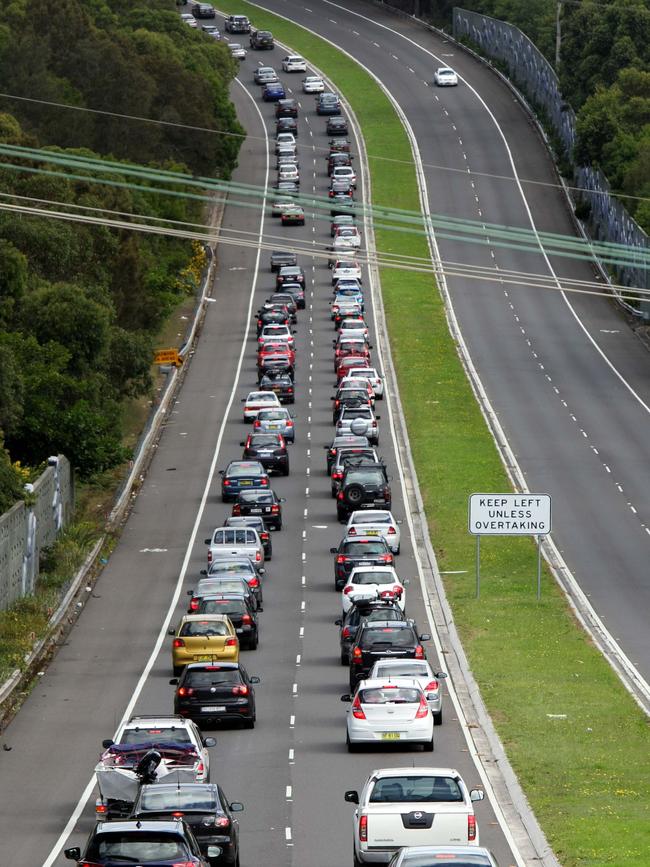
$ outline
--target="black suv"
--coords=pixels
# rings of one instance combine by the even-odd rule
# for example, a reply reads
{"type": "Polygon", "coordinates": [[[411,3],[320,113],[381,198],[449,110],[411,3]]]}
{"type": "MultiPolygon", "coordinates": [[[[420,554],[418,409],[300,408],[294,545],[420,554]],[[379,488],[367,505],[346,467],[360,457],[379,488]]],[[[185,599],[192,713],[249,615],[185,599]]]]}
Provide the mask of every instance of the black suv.
{"type": "Polygon", "coordinates": [[[217,784],[184,782],[171,784],[161,783],[141,786],[131,817],[140,821],[153,820],[170,820],[181,814],[185,823],[190,827],[202,852],[206,855],[209,846],[219,847],[221,854],[217,860],[210,859],[211,863],[232,867],[239,863],[239,824],[232,814],[244,810],[243,804],[236,802],[229,803],[222,789],[217,784]]]}
{"type": "Polygon", "coordinates": [[[355,461],[350,461],[344,471],[337,497],[337,516],[339,521],[345,522],[353,511],[364,509],[382,509],[391,510],[392,504],[391,491],[385,465],[379,463],[371,464],[355,465],[355,461]]]}
{"type": "Polygon", "coordinates": [[[240,443],[244,449],[242,456],[242,460],[258,460],[268,472],[275,471],[285,476],[289,476],[289,455],[286,443],[282,435],[271,432],[267,433],[250,433],[246,440],[240,443]]]}
{"type": "Polygon", "coordinates": [[[327,474],[330,475],[332,471],[332,467],[336,460],[339,449],[353,447],[369,447],[369,442],[366,436],[358,436],[351,434],[346,434],[335,437],[331,445],[322,447],[327,451],[327,474]]]}
{"type": "Polygon", "coordinates": [[[215,723],[224,721],[241,722],[245,728],[254,728],[256,717],[254,684],[261,682],[257,676],[249,676],[242,663],[226,662],[200,662],[187,664],[180,678],[172,678],[169,683],[177,686],[174,699],[174,713],[202,723],[215,723]]]}
{"type": "Polygon", "coordinates": [[[364,624],[358,630],[353,645],[350,650],[350,667],[349,680],[350,690],[354,691],[357,683],[365,678],[375,662],[382,658],[425,659],[426,655],[421,643],[432,638],[429,634],[418,635],[413,621],[378,620],[364,624]]]}
{"type": "Polygon", "coordinates": [[[358,629],[365,623],[376,621],[406,621],[406,618],[399,605],[395,600],[379,599],[375,596],[366,598],[358,597],[343,618],[335,620],[335,624],[340,627],[340,660],[342,665],[349,666],[349,660],[350,650],[354,643],[358,629]]]}
{"type": "Polygon", "coordinates": [[[259,30],[251,32],[250,38],[250,47],[255,50],[270,49],[274,49],[274,37],[270,31],[259,30]]]}
{"type": "Polygon", "coordinates": [[[336,590],[342,590],[352,570],[358,566],[375,566],[394,565],[394,556],[383,538],[374,536],[366,537],[356,535],[352,537],[345,537],[338,546],[330,548],[330,552],[335,555],[334,562],[334,581],[336,590]]]}
{"type": "Polygon", "coordinates": [[[272,251],[270,257],[270,267],[272,272],[276,272],[280,270],[281,267],[291,265],[289,266],[297,265],[297,257],[296,253],[285,251],[272,251]]]}
{"type": "Polygon", "coordinates": [[[206,596],[201,599],[196,613],[205,614],[224,614],[228,616],[234,627],[240,642],[240,647],[252,650],[257,648],[259,641],[259,625],[255,606],[248,597],[234,593],[225,593],[206,596]]]}
{"type": "Polygon", "coordinates": [[[170,821],[122,821],[98,822],[89,835],[82,858],[80,847],[67,848],[64,852],[66,858],[82,864],[91,864],[95,867],[114,867],[128,862],[140,865],[155,865],[181,863],[190,867],[211,867],[208,858],[216,858],[221,854],[218,846],[209,846],[205,858],[197,841],[187,824],[181,818],[170,821]]]}
{"type": "Polygon", "coordinates": [[[264,373],[259,382],[260,388],[266,391],[272,391],[275,393],[282,404],[293,404],[295,401],[295,390],[293,378],[286,372],[272,372],[264,373]]]}
{"type": "Polygon", "coordinates": [[[198,19],[212,19],[216,18],[216,13],[214,7],[210,4],[196,2],[192,4],[191,12],[194,17],[198,19]]]}

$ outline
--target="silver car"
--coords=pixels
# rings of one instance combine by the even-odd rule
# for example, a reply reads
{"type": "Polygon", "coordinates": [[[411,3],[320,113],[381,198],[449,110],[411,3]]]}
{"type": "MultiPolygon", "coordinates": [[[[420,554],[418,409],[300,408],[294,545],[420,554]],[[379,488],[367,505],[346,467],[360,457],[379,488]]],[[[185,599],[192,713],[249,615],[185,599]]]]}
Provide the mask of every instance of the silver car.
{"type": "Polygon", "coordinates": [[[254,71],[253,75],[255,83],[259,85],[264,85],[271,82],[277,81],[278,77],[276,72],[272,67],[266,66],[262,66],[254,71]]]}
{"type": "Polygon", "coordinates": [[[272,432],[279,433],[287,440],[291,442],[295,442],[295,432],[294,417],[287,408],[277,408],[275,409],[261,410],[258,414],[257,419],[254,424],[254,430],[257,432],[272,432]]]}
{"type": "Polygon", "coordinates": [[[372,409],[368,407],[344,407],[338,420],[336,426],[336,436],[340,436],[351,433],[356,433],[367,436],[370,442],[377,446],[379,442],[379,437],[378,420],[380,417],[375,415],[372,409]],[[359,430],[352,430],[352,424],[357,419],[362,420],[367,423],[365,431],[361,431],[361,425],[358,425],[359,430]]]}
{"type": "Polygon", "coordinates": [[[401,848],[389,862],[388,867],[419,867],[423,864],[443,864],[447,867],[465,867],[469,863],[474,867],[499,867],[494,855],[485,847],[449,845],[451,846],[411,846],[401,848]]]}
{"type": "Polygon", "coordinates": [[[244,556],[249,558],[256,564],[257,568],[263,566],[265,558],[264,549],[260,537],[255,529],[244,527],[220,527],[215,529],[211,537],[205,539],[205,544],[209,546],[207,555],[208,565],[216,560],[228,557],[237,557],[244,556]]]}
{"type": "Polygon", "coordinates": [[[399,682],[400,677],[416,681],[424,694],[434,719],[434,725],[442,725],[442,698],[440,681],[447,677],[446,672],[434,672],[428,661],[417,659],[381,659],[374,663],[366,678],[370,679],[377,678],[387,678],[391,681],[399,682]]]}

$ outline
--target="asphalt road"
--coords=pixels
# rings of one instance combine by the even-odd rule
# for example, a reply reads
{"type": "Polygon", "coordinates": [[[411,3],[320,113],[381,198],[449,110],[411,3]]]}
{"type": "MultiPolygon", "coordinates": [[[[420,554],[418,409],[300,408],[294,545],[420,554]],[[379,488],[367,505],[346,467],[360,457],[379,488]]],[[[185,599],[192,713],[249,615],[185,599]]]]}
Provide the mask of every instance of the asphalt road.
{"type": "MultiPolygon", "coordinates": [[[[610,301],[550,290],[453,277],[448,282],[454,309],[471,357],[532,491],[550,493],[553,501],[553,537],[566,562],[610,632],[642,674],[650,681],[650,632],[646,626],[650,604],[650,505],[649,468],[650,358],[610,301]]],[[[431,213],[531,230],[531,218],[538,231],[575,235],[546,150],[526,115],[507,87],[473,58],[411,20],[403,19],[363,0],[345,2],[266,0],[263,6],[293,19],[342,47],[380,78],[399,104],[413,130],[424,165],[431,213]],[[434,88],[432,81],[436,67],[450,64],[463,78],[458,88],[434,88]]],[[[549,275],[551,266],[559,279],[593,280],[594,270],[584,262],[556,257],[548,261],[540,254],[439,239],[442,260],[549,275]]]]}
{"type": "MultiPolygon", "coordinates": [[[[110,737],[124,714],[172,712],[169,623],[174,624],[186,606],[185,591],[193,586],[207,556],[203,540],[229,511],[220,501],[218,469],[241,454],[240,441],[249,427],[241,422],[241,398],[255,386],[255,343],[251,313],[273,288],[267,253],[221,245],[213,302],[209,306],[201,338],[125,530],[75,628],[2,738],[12,750],[0,752],[0,801],[2,808],[0,863],[20,867],[69,863],[55,853],[64,845],[82,844],[94,820],[92,774],[103,738],[110,737]]],[[[339,665],[338,631],[333,622],[340,612],[340,596],[334,592],[331,548],[342,537],[325,470],[323,446],[331,440],[332,348],[333,329],[329,317],[330,275],[325,263],[300,257],[308,276],[308,309],[300,314],[297,337],[297,440],[291,451],[291,475],[273,484],[286,499],[283,531],[274,535],[274,554],[267,570],[259,649],[242,655],[249,672],[262,678],[257,690],[257,725],[254,731],[218,729],[211,771],[232,800],[242,800],[247,808],[240,819],[242,865],[333,867],[351,863],[351,806],[343,802],[344,789],[360,788],[372,768],[405,763],[456,766],[470,787],[480,782],[450,701],[446,702],[444,724],[436,730],[436,753],[395,750],[349,756],[345,748],[345,707],[338,699],[347,689],[346,670],[339,665]]],[[[259,89],[251,83],[257,62],[279,65],[280,49],[272,53],[252,54],[242,63],[240,80],[252,98],[236,83],[232,93],[240,118],[250,135],[242,148],[237,180],[262,185],[267,181],[266,131],[273,131],[273,105],[261,105],[259,89]]],[[[255,210],[227,206],[223,227],[256,237],[261,228],[264,240],[276,246],[328,243],[327,224],[309,218],[304,228],[284,228],[255,210]]],[[[316,116],[311,97],[301,98],[300,130],[302,190],[325,193],[327,178],[320,150],[326,143],[325,120],[316,116]]],[[[482,841],[493,848],[503,866],[515,863],[487,800],[476,807],[482,841]]],[[[385,404],[380,404],[381,452],[393,474],[394,513],[404,516],[385,404]]],[[[405,524],[397,572],[413,579],[417,571],[405,524]]],[[[408,610],[428,632],[418,582],[413,580],[408,591],[408,610]]],[[[283,77],[295,89],[302,75],[283,77]]],[[[431,646],[428,650],[433,667],[440,665],[431,646]]]]}

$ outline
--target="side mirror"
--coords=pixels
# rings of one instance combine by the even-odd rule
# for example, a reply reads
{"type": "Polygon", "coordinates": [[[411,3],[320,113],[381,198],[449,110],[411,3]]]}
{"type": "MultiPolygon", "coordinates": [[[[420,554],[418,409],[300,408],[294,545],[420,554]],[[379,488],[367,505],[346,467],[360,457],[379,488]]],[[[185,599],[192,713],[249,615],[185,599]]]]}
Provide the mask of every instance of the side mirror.
{"type": "Polygon", "coordinates": [[[219,475],[223,476],[225,474],[225,470],[219,470],[219,475]]]}
{"type": "Polygon", "coordinates": [[[175,636],[175,628],[174,630],[173,628],[168,630],[168,635],[173,636],[175,636]]]}
{"type": "Polygon", "coordinates": [[[334,621],[334,624],[340,627],[340,625],[341,627],[343,622],[341,618],[338,618],[338,619],[334,621]]]}
{"type": "Polygon", "coordinates": [[[286,498],[282,497],[283,498],[279,498],[279,502],[281,503],[285,503],[286,502],[286,498]]]}
{"type": "Polygon", "coordinates": [[[405,586],[408,586],[410,583],[410,579],[408,578],[404,579],[403,579],[401,583],[405,586]]]}
{"type": "MultiPolygon", "coordinates": [[[[241,447],[245,447],[246,446],[246,442],[244,441],[240,441],[240,445],[241,447]]],[[[209,543],[209,540],[206,540],[206,544],[209,543]]]]}
{"type": "Polygon", "coordinates": [[[102,742],[102,746],[105,750],[106,749],[110,748],[114,743],[115,742],[111,739],[104,739],[102,742]]]}
{"type": "Polygon", "coordinates": [[[350,803],[359,804],[359,799],[358,792],[354,790],[349,790],[345,792],[344,799],[345,801],[350,803]]]}
{"type": "Polygon", "coordinates": [[[241,398],[241,402],[245,402],[246,399],[245,398],[241,398]]]}
{"type": "MultiPolygon", "coordinates": [[[[193,596],[193,592],[192,590],[188,590],[187,593],[188,596],[193,596]]],[[[204,574],[207,574],[207,570],[206,573],[204,574]]]]}
{"type": "Polygon", "coordinates": [[[399,525],[402,525],[403,521],[403,519],[400,519],[395,522],[399,525]]]}
{"type": "Polygon", "coordinates": [[[381,418],[381,416],[379,415],[375,415],[375,419],[378,420],[382,419],[381,418]]]}
{"type": "Polygon", "coordinates": [[[439,672],[435,672],[435,677],[439,679],[444,679],[448,677],[448,673],[440,671],[439,672]]]}
{"type": "Polygon", "coordinates": [[[212,747],[216,746],[217,742],[215,738],[213,737],[205,737],[207,738],[203,738],[203,745],[206,747],[212,747]]]}
{"type": "Polygon", "coordinates": [[[330,553],[335,554],[337,553],[338,549],[335,547],[331,547],[330,549],[330,553]]]}
{"type": "Polygon", "coordinates": [[[430,641],[431,639],[431,635],[427,633],[424,633],[419,636],[419,640],[422,641],[430,641]]]}
{"type": "Polygon", "coordinates": [[[340,698],[341,702],[351,702],[353,697],[349,694],[343,694],[340,698]]]}
{"type": "Polygon", "coordinates": [[[476,801],[480,801],[484,799],[484,791],[479,789],[472,789],[470,792],[470,799],[472,802],[476,801]]]}
{"type": "Polygon", "coordinates": [[[81,856],[81,851],[80,847],[72,847],[64,850],[65,858],[71,860],[75,861],[79,861],[81,856]]]}
{"type": "Polygon", "coordinates": [[[259,684],[261,681],[259,677],[260,676],[250,676],[248,681],[252,684],[259,684]]]}
{"type": "Polygon", "coordinates": [[[175,678],[177,677],[170,679],[169,682],[170,685],[177,685],[179,681],[179,678],[175,678]]]}
{"type": "MultiPolygon", "coordinates": [[[[207,569],[203,569],[205,570],[200,570],[200,574],[203,575],[207,575],[208,573],[207,569]]],[[[191,595],[191,591],[188,591],[188,595],[191,595]]]]}
{"type": "Polygon", "coordinates": [[[234,802],[230,803],[229,808],[232,812],[242,812],[244,809],[244,805],[240,802],[234,802]]]}
{"type": "Polygon", "coordinates": [[[293,334],[297,334],[297,329],[294,329],[290,332],[293,334]]]}
{"type": "Polygon", "coordinates": [[[263,567],[258,570],[260,574],[264,575],[265,573],[265,568],[263,567]]]}
{"type": "Polygon", "coordinates": [[[204,542],[206,545],[210,545],[212,540],[210,539],[212,538],[206,538],[204,541],[204,542]]]}

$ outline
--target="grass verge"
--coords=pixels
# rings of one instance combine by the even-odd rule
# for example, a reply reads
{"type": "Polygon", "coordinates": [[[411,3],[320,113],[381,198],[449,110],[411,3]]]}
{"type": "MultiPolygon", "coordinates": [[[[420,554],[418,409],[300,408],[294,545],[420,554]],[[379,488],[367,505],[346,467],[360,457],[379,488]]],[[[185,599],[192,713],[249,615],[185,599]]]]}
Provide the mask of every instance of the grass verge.
{"type": "MultiPolygon", "coordinates": [[[[469,492],[511,489],[490,434],[475,401],[447,327],[443,304],[432,276],[382,269],[381,281],[392,350],[418,478],[426,508],[432,540],[441,570],[467,570],[466,574],[446,578],[446,591],[475,676],[514,768],[553,849],[565,867],[631,867],[649,861],[648,782],[650,778],[650,740],[647,720],[574,619],[563,595],[546,571],[541,603],[535,600],[535,548],[529,539],[505,538],[485,539],[482,544],[482,599],[476,603],[473,584],[474,542],[465,529],[469,492]]],[[[361,124],[369,156],[374,204],[419,210],[417,183],[408,139],[391,105],[372,78],[345,55],[302,28],[245,2],[225,3],[228,12],[248,15],[257,27],[272,30],[275,36],[326,72],[351,105],[361,124]]],[[[378,250],[428,258],[425,237],[381,230],[376,233],[378,250]]]]}

